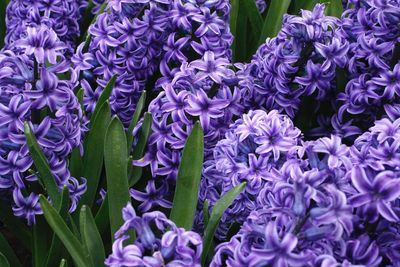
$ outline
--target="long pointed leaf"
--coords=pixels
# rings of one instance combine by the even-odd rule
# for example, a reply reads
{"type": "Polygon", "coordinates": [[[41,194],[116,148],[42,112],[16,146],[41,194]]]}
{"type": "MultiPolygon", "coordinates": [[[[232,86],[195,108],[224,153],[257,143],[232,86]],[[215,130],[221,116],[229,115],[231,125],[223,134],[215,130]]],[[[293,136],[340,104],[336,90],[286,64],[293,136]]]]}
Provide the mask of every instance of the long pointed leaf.
{"type": "Polygon", "coordinates": [[[55,179],[51,171],[47,160],[38,144],[35,136],[28,122],[24,122],[24,129],[29,151],[39,174],[38,176],[39,180],[44,187],[47,193],[50,197],[56,206],[58,206],[60,202],[60,191],[56,184],[55,179]]]}
{"type": "Polygon", "coordinates": [[[90,3],[87,10],[86,9],[85,15],[80,28],[82,33],[83,32],[85,33],[81,35],[81,41],[85,40],[89,35],[88,34],[88,30],[90,26],[90,25],[94,24],[98,16],[103,13],[107,6],[108,1],[104,1],[104,2],[98,11],[95,15],[95,16],[92,15],[91,10],[94,6],[91,0],[90,3]]]}
{"type": "Polygon", "coordinates": [[[4,45],[4,39],[6,35],[6,29],[7,31],[5,19],[6,19],[6,9],[8,4],[8,0],[4,0],[0,1],[0,17],[2,20],[0,23],[0,47],[2,48],[4,45]]]}
{"type": "Polygon", "coordinates": [[[108,200],[108,196],[106,193],[106,195],[103,202],[97,212],[95,218],[95,222],[98,229],[101,235],[103,236],[109,228],[109,223],[108,200]]]}
{"type": "Polygon", "coordinates": [[[40,197],[40,204],[44,214],[44,216],[50,226],[60,239],[63,243],[65,247],[68,251],[78,267],[84,267],[93,266],[89,254],[85,253],[84,247],[74,235],[68,227],[66,223],[57,212],[55,208],[52,207],[45,197],[42,194],[40,197]]]}
{"type": "Polygon", "coordinates": [[[100,110],[104,104],[105,103],[108,101],[114,86],[116,81],[117,77],[116,75],[113,75],[109,82],[107,84],[97,101],[95,108],[92,115],[92,119],[96,119],[100,110]]]}
{"type": "Polygon", "coordinates": [[[127,142],[128,154],[129,154],[132,148],[133,139],[133,135],[132,134],[133,130],[137,124],[138,122],[144,106],[146,98],[146,91],[143,91],[143,92],[136,106],[136,108],[129,126],[126,134],[127,136],[127,142]]]}
{"type": "Polygon", "coordinates": [[[104,144],[105,134],[108,126],[111,119],[111,113],[110,108],[108,102],[105,102],[100,109],[98,115],[94,120],[91,126],[91,128],[85,141],[85,153],[83,159],[83,175],[87,180],[87,190],[82,197],[80,203],[86,205],[91,206],[95,199],[97,191],[101,173],[103,166],[104,144]]]}
{"type": "Polygon", "coordinates": [[[257,8],[256,3],[256,1],[252,0],[253,1],[246,0],[242,0],[243,5],[248,17],[253,30],[253,33],[256,37],[258,41],[263,25],[263,19],[257,8]]]}
{"type": "Polygon", "coordinates": [[[273,0],[270,5],[268,11],[266,18],[265,18],[263,27],[261,33],[259,44],[263,44],[268,37],[272,37],[276,36],[281,28],[283,16],[287,11],[291,2],[291,0],[273,0]]]}
{"type": "Polygon", "coordinates": [[[191,230],[193,225],[194,219],[198,198],[199,187],[201,175],[204,156],[204,138],[202,129],[198,121],[196,122],[187,140],[183,151],[176,182],[176,188],[170,218],[178,227],[182,227],[187,230],[191,230]]]}
{"type": "Polygon", "coordinates": [[[232,46],[233,61],[236,62],[237,48],[237,41],[238,43],[237,36],[237,30],[238,30],[240,26],[238,25],[239,5],[239,1],[241,0],[231,0],[231,4],[230,21],[230,30],[234,38],[232,46]]]}
{"type": "MultiPolygon", "coordinates": [[[[3,255],[11,265],[11,266],[20,267],[22,266],[18,258],[15,253],[11,247],[8,243],[5,237],[0,233],[0,250],[3,255]]],[[[1,261],[0,263],[0,267],[4,265],[1,265],[1,261]]]]}
{"type": "Polygon", "coordinates": [[[5,255],[0,252],[0,266],[3,267],[10,267],[10,266],[9,262],[5,256],[5,255]]]}
{"type": "Polygon", "coordinates": [[[104,266],[105,254],[104,245],[103,247],[103,242],[96,226],[94,219],[90,210],[87,206],[82,206],[80,214],[80,230],[82,238],[82,242],[87,249],[93,261],[94,266],[104,266]]]}
{"type": "MultiPolygon", "coordinates": [[[[132,158],[135,160],[142,158],[144,153],[147,142],[149,136],[151,131],[152,121],[152,114],[148,112],[146,112],[144,116],[143,125],[142,123],[141,129],[139,133],[139,139],[137,145],[133,148],[132,158]]],[[[142,167],[137,166],[133,166],[130,162],[128,167],[129,171],[129,186],[131,187],[138,182],[142,175],[142,167]]]]}
{"type": "Polygon", "coordinates": [[[48,252],[50,245],[50,240],[47,236],[51,236],[51,232],[46,223],[43,217],[36,218],[36,223],[32,227],[32,259],[35,267],[44,267],[46,263],[48,252]]]}
{"type": "MultiPolygon", "coordinates": [[[[111,121],[106,133],[104,152],[104,159],[106,172],[108,200],[109,206],[109,213],[111,232],[115,233],[123,223],[122,212],[122,208],[125,207],[130,200],[127,169],[127,144],[126,137],[123,125],[116,115],[111,121]]],[[[114,236],[112,236],[112,240],[114,240],[114,236]]]]}
{"type": "Polygon", "coordinates": [[[323,0],[319,2],[325,3],[325,14],[328,16],[334,16],[340,19],[343,12],[343,9],[342,0],[323,0]]]}
{"type": "Polygon", "coordinates": [[[12,232],[12,233],[18,240],[24,248],[30,251],[31,249],[32,238],[32,234],[30,230],[26,225],[26,222],[19,218],[14,215],[12,210],[10,206],[5,204],[4,202],[0,201],[0,219],[4,224],[7,229],[8,230],[12,232]]]}
{"type": "MultiPolygon", "coordinates": [[[[52,242],[50,248],[48,252],[48,258],[47,256],[46,266],[51,267],[56,265],[64,255],[63,253],[64,251],[64,247],[61,241],[54,232],[52,239],[52,242]]],[[[67,221],[69,208],[70,199],[69,194],[69,190],[67,186],[65,186],[63,190],[60,205],[61,206],[57,207],[58,212],[63,219],[67,221]]]]}
{"type": "Polygon", "coordinates": [[[242,192],[246,185],[245,182],[233,188],[224,195],[218,200],[213,208],[210,218],[204,233],[203,241],[202,266],[205,266],[206,259],[209,252],[216,229],[222,216],[225,211],[232,203],[237,196],[242,192]]]}

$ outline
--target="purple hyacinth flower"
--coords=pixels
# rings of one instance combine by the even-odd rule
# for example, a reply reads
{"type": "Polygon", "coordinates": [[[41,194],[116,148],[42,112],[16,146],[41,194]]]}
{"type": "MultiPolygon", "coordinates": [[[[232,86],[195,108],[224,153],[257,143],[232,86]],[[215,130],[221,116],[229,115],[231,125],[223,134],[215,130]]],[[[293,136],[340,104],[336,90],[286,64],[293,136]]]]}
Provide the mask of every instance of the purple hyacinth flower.
{"type": "Polygon", "coordinates": [[[346,145],[341,144],[342,141],[340,137],[332,135],[330,139],[326,137],[318,140],[313,147],[313,151],[327,154],[328,156],[328,164],[329,168],[334,169],[340,166],[343,161],[346,162],[347,156],[349,149],[346,145]]]}
{"type": "Polygon", "coordinates": [[[158,188],[156,188],[154,180],[150,180],[147,185],[144,193],[134,189],[130,189],[130,193],[131,197],[143,203],[139,205],[140,212],[146,212],[153,208],[155,206],[160,206],[166,208],[170,208],[172,207],[172,203],[164,198],[164,196],[168,190],[168,186],[166,183],[162,183],[162,185],[158,188]]]}
{"type": "Polygon", "coordinates": [[[27,55],[34,55],[37,62],[41,64],[45,64],[46,60],[52,64],[57,64],[57,56],[62,56],[62,51],[67,48],[65,44],[59,40],[56,34],[53,30],[43,25],[37,28],[29,27],[27,29],[27,34],[26,38],[21,39],[16,42],[16,46],[23,49],[27,55]]]}
{"type": "Polygon", "coordinates": [[[391,203],[400,196],[400,192],[398,189],[400,185],[400,179],[392,171],[385,171],[381,172],[374,177],[369,177],[363,167],[355,166],[351,173],[351,179],[352,183],[359,193],[357,193],[349,199],[350,203],[355,207],[361,207],[363,215],[365,216],[368,221],[375,222],[378,218],[379,214],[389,221],[395,222],[399,221],[399,217],[393,209],[391,203]]]}
{"type": "Polygon", "coordinates": [[[213,119],[222,117],[224,115],[223,111],[229,104],[228,102],[222,99],[210,99],[204,91],[201,89],[197,91],[196,95],[192,95],[188,99],[188,106],[187,111],[190,115],[195,116],[199,116],[202,128],[206,131],[208,131],[210,124],[210,120],[213,119]]]}
{"type": "Polygon", "coordinates": [[[258,248],[257,247],[252,249],[253,255],[249,262],[250,266],[260,266],[269,264],[273,266],[304,266],[304,264],[311,260],[312,256],[309,252],[297,254],[293,251],[296,247],[298,242],[297,238],[291,233],[284,233],[282,237],[279,236],[277,226],[275,222],[270,222],[266,225],[265,232],[265,243],[264,247],[258,248]]]}
{"type": "Polygon", "coordinates": [[[389,99],[392,99],[394,95],[400,96],[400,64],[396,64],[393,69],[393,71],[388,70],[380,73],[380,77],[376,77],[372,79],[373,83],[384,88],[382,97],[389,99]]]}
{"type": "Polygon", "coordinates": [[[23,124],[26,116],[30,110],[30,106],[31,106],[30,102],[28,102],[22,101],[23,96],[21,95],[16,95],[11,98],[11,99],[8,105],[9,106],[4,106],[4,105],[0,103],[0,115],[2,119],[0,123],[0,126],[8,126],[23,131],[24,127],[23,124]]]}
{"type": "Polygon", "coordinates": [[[105,261],[106,266],[147,266],[151,267],[164,266],[200,267],[200,260],[202,248],[202,238],[196,233],[179,228],[162,213],[157,211],[143,214],[142,217],[137,216],[131,204],[129,203],[122,211],[124,223],[115,235],[116,239],[113,245],[112,253],[105,261]],[[128,230],[135,230],[137,234],[137,238],[133,244],[124,245],[124,241],[129,239],[128,230]]]}
{"type": "Polygon", "coordinates": [[[204,59],[192,61],[189,66],[200,71],[196,75],[196,82],[199,82],[208,77],[214,81],[219,84],[222,83],[223,78],[226,78],[233,75],[233,71],[226,68],[226,66],[229,66],[230,64],[229,60],[225,58],[217,58],[216,60],[214,53],[211,51],[206,51],[203,58],[204,59]]]}
{"type": "Polygon", "coordinates": [[[27,219],[28,225],[32,225],[35,224],[35,216],[38,215],[43,214],[43,213],[40,207],[39,200],[39,196],[33,193],[29,193],[31,194],[27,197],[24,197],[19,189],[15,188],[13,192],[13,195],[16,206],[13,209],[15,215],[27,219]]]}

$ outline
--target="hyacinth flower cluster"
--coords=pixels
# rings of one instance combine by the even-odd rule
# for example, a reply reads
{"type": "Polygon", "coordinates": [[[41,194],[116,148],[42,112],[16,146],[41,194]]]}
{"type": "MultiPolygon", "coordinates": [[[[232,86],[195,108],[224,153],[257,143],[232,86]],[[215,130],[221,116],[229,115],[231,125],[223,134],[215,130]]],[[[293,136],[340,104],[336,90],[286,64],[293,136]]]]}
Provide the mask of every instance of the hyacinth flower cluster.
{"type": "Polygon", "coordinates": [[[53,30],[57,35],[60,41],[64,42],[67,47],[67,51],[70,55],[74,52],[76,40],[79,38],[80,34],[79,21],[84,8],[88,5],[86,0],[63,0],[51,1],[51,2],[43,0],[22,0],[20,1],[10,1],[10,3],[7,7],[6,20],[7,33],[5,39],[5,46],[7,49],[16,48],[12,45],[17,41],[27,35],[27,29],[30,28],[42,27],[44,25],[53,30]]]}
{"type": "Polygon", "coordinates": [[[256,201],[257,197],[263,189],[269,185],[273,173],[279,170],[286,161],[296,158],[301,138],[301,133],[287,116],[281,115],[275,110],[268,113],[261,110],[254,110],[244,115],[228,128],[230,129],[225,134],[225,138],[219,141],[216,145],[214,149],[213,157],[204,163],[204,177],[206,186],[202,189],[204,194],[203,198],[208,200],[212,206],[225,194],[234,187],[245,181],[247,182],[246,188],[225,213],[220,224],[219,236],[223,241],[224,235],[228,230],[231,222],[243,223],[252,210],[256,207],[256,201]]]}
{"type": "Polygon", "coordinates": [[[128,125],[135,110],[135,106],[142,92],[146,87],[153,86],[155,80],[160,76],[156,83],[156,87],[160,89],[161,85],[170,82],[183,63],[192,61],[201,58],[206,51],[213,51],[216,58],[222,58],[229,57],[232,38],[228,29],[229,5],[227,1],[183,1],[179,0],[147,1],[110,1],[107,5],[108,12],[101,14],[94,25],[89,29],[91,40],[87,52],[83,44],[80,45],[73,60],[76,72],[81,74],[80,84],[85,91],[84,104],[87,112],[91,113],[98,98],[107,83],[115,73],[119,76],[110,99],[111,106],[113,113],[118,115],[125,125],[128,125]]]}
{"type": "MultiPolygon", "coordinates": [[[[292,157],[277,165],[267,173],[259,167],[251,172],[247,171],[247,158],[254,158],[254,151],[243,151],[235,154],[238,142],[228,138],[219,142],[217,148],[223,145],[225,154],[216,152],[214,166],[209,173],[224,172],[225,175],[219,175],[219,183],[232,187],[237,184],[243,169],[248,183],[247,190],[251,190],[261,177],[264,181],[261,190],[242,193],[244,195],[236,199],[224,216],[228,217],[232,211],[227,228],[234,222],[244,222],[239,232],[228,241],[219,245],[211,266],[332,266],[377,266],[400,263],[397,251],[399,234],[399,192],[400,175],[398,167],[400,151],[398,139],[400,122],[398,110],[388,109],[385,118],[376,122],[373,127],[355,140],[354,145],[349,147],[341,143],[341,138],[337,136],[326,137],[289,146],[294,150],[292,157]],[[245,219],[237,219],[241,215],[245,215],[245,219]],[[228,173],[239,173],[236,177],[228,173]]],[[[257,120],[250,120],[256,113],[268,116],[264,111],[251,111],[230,127],[239,134],[240,129],[257,131],[257,120]]],[[[272,138],[283,143],[281,147],[285,148],[284,138],[272,138]]],[[[217,186],[207,190],[210,192],[222,190],[217,186]]],[[[253,147],[242,142],[244,148],[253,147]]],[[[270,138],[265,131],[263,137],[270,138]]],[[[254,146],[255,152],[260,147],[254,146]]]]}
{"type": "Polygon", "coordinates": [[[149,166],[153,179],[149,180],[144,193],[135,189],[131,190],[132,197],[142,203],[139,207],[142,213],[158,206],[170,208],[172,204],[167,200],[171,199],[180,161],[181,155],[185,142],[193,127],[195,120],[199,120],[204,131],[205,155],[206,159],[212,155],[213,148],[228,127],[234,117],[240,114],[239,97],[237,90],[233,94],[225,83],[218,83],[213,80],[221,81],[225,77],[232,78],[233,72],[225,66],[230,63],[224,59],[214,60],[212,52],[207,52],[202,60],[193,61],[189,64],[183,64],[175,79],[170,83],[165,85],[157,98],[150,103],[149,110],[153,115],[152,133],[149,138],[147,152],[143,158],[132,163],[137,166],[149,166]],[[215,68],[209,70],[195,69],[198,67],[209,66],[214,63],[215,68]]]}
{"type": "Polygon", "coordinates": [[[27,122],[32,129],[44,154],[47,159],[57,186],[61,189],[66,185],[69,190],[71,201],[70,212],[75,209],[81,196],[86,188],[84,180],[80,181],[71,175],[68,169],[68,157],[74,149],[81,149],[81,126],[82,112],[78,101],[73,92],[73,84],[68,80],[60,80],[57,75],[62,74],[67,74],[69,67],[63,54],[67,49],[67,45],[60,41],[53,30],[44,25],[37,28],[28,27],[26,37],[15,41],[12,50],[4,50],[0,56],[0,100],[0,130],[1,134],[0,143],[0,186],[3,198],[12,204],[15,216],[26,218],[28,224],[34,224],[36,214],[42,214],[38,200],[39,187],[38,176],[31,158],[24,133],[24,123],[27,122]]]}
{"type": "Polygon", "coordinates": [[[88,114],[92,113],[99,96],[113,75],[117,75],[117,80],[109,101],[113,113],[118,115],[126,127],[132,119],[136,104],[149,79],[158,69],[159,60],[162,55],[162,46],[169,31],[170,23],[167,18],[168,13],[172,7],[172,1],[168,0],[152,1],[145,1],[132,0],[128,1],[109,1],[105,11],[97,17],[96,22],[89,27],[90,44],[86,48],[84,42],[79,46],[72,60],[77,77],[81,86],[84,90],[84,104],[85,110],[88,114]]]}
{"type": "Polygon", "coordinates": [[[337,98],[339,103],[338,113],[338,117],[345,122],[352,120],[352,124],[356,125],[364,131],[368,129],[378,119],[385,113],[384,108],[388,105],[395,105],[399,103],[400,90],[400,66],[399,61],[400,57],[399,48],[400,29],[396,26],[400,23],[400,1],[348,1],[347,7],[342,16],[342,20],[341,24],[343,37],[347,39],[349,43],[349,49],[347,54],[348,62],[347,70],[349,81],[346,86],[344,91],[339,94],[337,98]]]}
{"type": "Polygon", "coordinates": [[[229,69],[231,52],[228,48],[232,40],[228,26],[229,5],[227,1],[189,1],[184,5],[188,12],[183,12],[179,7],[180,13],[176,13],[176,9],[172,10],[174,20],[180,18],[176,23],[178,31],[186,36],[178,40],[185,40],[184,45],[179,49],[172,50],[168,47],[170,39],[178,36],[174,33],[170,33],[169,41],[164,47],[166,53],[160,65],[162,77],[156,83],[160,88],[160,94],[150,103],[148,111],[153,115],[152,133],[149,138],[147,149],[145,157],[132,163],[137,166],[150,166],[152,178],[142,192],[135,189],[131,191],[132,197],[142,203],[140,211],[147,211],[158,206],[170,208],[172,194],[180,161],[181,153],[187,137],[191,131],[195,121],[199,120],[205,134],[205,154],[206,158],[212,155],[212,149],[228,127],[233,121],[233,117],[240,115],[242,109],[239,104],[239,90],[228,87],[236,80],[233,70],[229,69]],[[162,69],[164,63],[175,70],[167,76],[162,69]],[[216,16],[222,12],[222,17],[216,16]],[[190,62],[190,56],[195,59],[190,62]]]}
{"type": "Polygon", "coordinates": [[[301,122],[307,136],[325,136],[333,133],[341,136],[353,142],[357,135],[371,127],[375,120],[382,117],[385,105],[396,105],[398,101],[399,73],[397,41],[400,35],[397,25],[399,20],[399,1],[349,1],[341,20],[323,15],[324,5],[316,5],[313,11],[302,10],[302,17],[287,15],[281,30],[277,37],[268,40],[258,50],[249,64],[239,65],[242,70],[238,72],[239,84],[243,97],[243,104],[248,108],[257,107],[268,110],[277,109],[286,113],[292,118],[304,117],[304,114],[312,114],[308,122],[301,122]]]}
{"type": "Polygon", "coordinates": [[[113,245],[112,254],[106,259],[105,264],[108,266],[147,266],[151,267],[166,266],[174,266],[201,267],[200,258],[202,250],[202,240],[199,234],[178,227],[161,212],[156,211],[145,213],[141,216],[137,216],[131,204],[129,204],[122,210],[124,223],[121,227],[115,234],[116,239],[113,245]],[[136,240],[131,244],[126,245],[126,242],[130,239],[129,230],[135,230],[137,234],[136,240]]]}
{"type": "Polygon", "coordinates": [[[313,11],[302,10],[301,17],[290,15],[285,16],[281,30],[275,38],[267,39],[265,44],[261,45],[250,63],[245,65],[239,64],[240,71],[238,71],[239,87],[243,96],[243,105],[248,109],[260,108],[268,110],[276,109],[287,114],[293,119],[300,107],[301,99],[313,95],[317,103],[328,97],[333,86],[336,67],[342,67],[347,63],[346,54],[349,46],[347,42],[338,32],[339,20],[333,17],[324,16],[324,5],[317,4],[313,11]]]}

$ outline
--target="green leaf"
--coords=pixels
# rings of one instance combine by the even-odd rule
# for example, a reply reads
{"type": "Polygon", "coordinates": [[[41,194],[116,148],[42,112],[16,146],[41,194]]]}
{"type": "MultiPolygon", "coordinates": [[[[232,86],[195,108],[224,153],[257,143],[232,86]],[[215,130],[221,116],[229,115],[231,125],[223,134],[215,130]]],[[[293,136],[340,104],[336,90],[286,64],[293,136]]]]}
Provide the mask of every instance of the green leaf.
{"type": "Polygon", "coordinates": [[[72,151],[71,156],[69,162],[69,169],[71,173],[71,176],[76,177],[81,177],[82,175],[83,167],[83,163],[82,158],[80,154],[80,148],[78,147],[72,151]]]}
{"type": "Polygon", "coordinates": [[[93,261],[94,266],[104,266],[105,255],[105,251],[101,237],[96,225],[94,219],[90,210],[87,206],[82,206],[80,214],[80,230],[83,244],[87,249],[93,261]]]}
{"type": "Polygon", "coordinates": [[[118,76],[114,75],[112,77],[104,89],[99,98],[97,101],[94,111],[91,118],[95,120],[96,120],[98,114],[103,105],[107,102],[110,96],[116,81],[117,77],[118,76]]]}
{"type": "Polygon", "coordinates": [[[209,252],[216,229],[224,212],[232,203],[241,192],[242,192],[246,185],[245,182],[233,188],[224,195],[217,201],[214,207],[210,217],[209,222],[205,230],[203,240],[202,266],[205,266],[206,259],[209,252]]]}
{"type": "Polygon", "coordinates": [[[141,114],[145,103],[146,97],[146,91],[143,91],[143,92],[136,106],[136,108],[129,126],[128,129],[127,133],[126,131],[127,138],[127,142],[128,156],[132,148],[133,138],[133,137],[132,133],[139,120],[141,114]]]}
{"type": "Polygon", "coordinates": [[[330,16],[334,16],[340,19],[343,12],[343,9],[342,0],[322,0],[321,3],[325,3],[325,15],[330,16]]]}
{"type": "MultiPolygon", "coordinates": [[[[91,12],[91,11],[94,6],[93,2],[91,0],[90,2],[84,16],[80,27],[82,33],[83,31],[84,33],[85,34],[81,35],[81,39],[80,42],[84,41],[82,40],[87,40],[88,34],[88,30],[90,26],[91,25],[95,23],[98,16],[103,13],[107,6],[107,1],[104,1],[104,2],[94,17],[91,12]]],[[[86,43],[85,46],[86,48],[86,43]]]]}
{"type": "MultiPolygon", "coordinates": [[[[50,267],[55,266],[56,266],[59,261],[64,255],[64,247],[61,241],[57,236],[54,232],[52,239],[52,241],[49,252],[46,251],[47,256],[46,266],[50,267]]],[[[64,186],[60,205],[57,209],[59,214],[64,220],[68,220],[69,210],[69,206],[70,200],[68,187],[64,186]]]]}
{"type": "Polygon", "coordinates": [[[40,194],[40,204],[44,214],[44,216],[50,226],[60,239],[78,267],[84,267],[93,266],[89,254],[85,252],[85,250],[83,246],[78,239],[74,235],[68,227],[66,223],[57,212],[50,204],[44,196],[40,194]]]}
{"type": "Polygon", "coordinates": [[[237,51],[237,29],[241,28],[240,27],[238,24],[239,8],[239,1],[241,0],[231,0],[231,4],[230,21],[230,30],[234,38],[232,46],[232,51],[234,59],[234,62],[236,62],[235,57],[236,59],[237,51]]]}
{"type": "Polygon", "coordinates": [[[32,247],[32,259],[35,267],[41,267],[45,266],[49,250],[51,238],[50,240],[47,236],[51,236],[51,232],[48,228],[44,218],[40,217],[36,219],[36,223],[32,227],[32,242],[33,240],[32,247]]]}
{"type": "Polygon", "coordinates": [[[84,111],[83,100],[84,94],[84,90],[81,88],[80,88],[77,93],[76,95],[81,107],[81,110],[84,111]]]}
{"type": "Polygon", "coordinates": [[[234,62],[243,62],[247,60],[248,48],[250,45],[248,40],[249,34],[247,30],[248,24],[248,19],[246,10],[244,8],[243,1],[248,1],[246,0],[237,0],[238,2],[238,9],[238,13],[236,18],[237,22],[233,22],[231,23],[236,24],[236,28],[234,38],[234,45],[233,43],[235,53],[233,55],[234,62]]]}
{"type": "Polygon", "coordinates": [[[204,228],[206,228],[208,224],[209,220],[209,202],[207,199],[204,201],[203,208],[203,218],[204,228]]]}
{"type": "MultiPolygon", "coordinates": [[[[123,125],[118,117],[114,116],[110,123],[106,133],[104,151],[104,158],[106,173],[107,189],[109,208],[109,214],[111,230],[112,234],[118,230],[123,223],[122,212],[122,208],[126,206],[130,200],[128,181],[127,166],[128,161],[127,158],[127,144],[126,137],[123,125]]],[[[113,234],[111,239],[114,240],[113,234]]]]}
{"type": "MultiPolygon", "coordinates": [[[[143,157],[143,156],[149,135],[150,135],[152,123],[152,114],[148,112],[147,111],[144,115],[144,119],[139,133],[139,137],[137,145],[135,146],[133,150],[132,157],[134,160],[138,160],[143,157]]],[[[129,162],[129,186],[131,187],[138,182],[142,175],[142,167],[137,166],[133,166],[129,162]]]]}
{"type": "Polygon", "coordinates": [[[192,229],[198,198],[199,187],[204,156],[204,141],[203,132],[199,122],[196,122],[186,142],[182,155],[177,177],[175,193],[170,218],[178,227],[182,227],[188,230],[192,229]]]}
{"type": "MultiPolygon", "coordinates": [[[[0,233],[0,250],[2,254],[2,256],[6,258],[9,263],[14,267],[22,267],[21,263],[20,263],[18,258],[9,244],[4,236],[0,233]]],[[[1,258],[0,261],[0,266],[4,266],[2,264],[1,258]]]]}
{"type": "Polygon", "coordinates": [[[67,267],[67,261],[64,259],[62,259],[60,263],[59,267],[67,267]]]}
{"type": "Polygon", "coordinates": [[[263,23],[263,19],[257,8],[256,3],[256,1],[252,0],[253,1],[247,0],[241,0],[245,11],[246,11],[247,15],[253,30],[253,33],[256,37],[258,39],[260,35],[262,29],[263,23]]]}
{"type": "Polygon", "coordinates": [[[268,37],[275,37],[278,33],[281,28],[282,24],[282,20],[283,16],[287,11],[291,2],[291,0],[281,0],[279,1],[275,0],[270,2],[270,5],[268,10],[267,15],[264,21],[264,24],[262,29],[260,38],[259,43],[260,45],[264,43],[268,37]]]}
{"type": "Polygon", "coordinates": [[[58,206],[60,202],[60,191],[58,188],[45,156],[44,155],[38,144],[35,136],[28,122],[24,122],[24,127],[25,135],[30,153],[35,165],[37,170],[39,173],[38,178],[45,190],[56,206],[58,206]]]}
{"type": "Polygon", "coordinates": [[[0,266],[3,267],[10,267],[10,265],[6,257],[0,252],[0,266]]]}
{"type": "Polygon", "coordinates": [[[305,1],[305,2],[302,8],[302,9],[307,10],[313,10],[318,1],[316,0],[309,0],[305,1]]]}
{"type": "Polygon", "coordinates": [[[0,219],[4,224],[7,230],[9,230],[18,240],[23,247],[29,251],[31,250],[32,240],[32,234],[30,230],[26,225],[26,221],[23,220],[15,216],[10,206],[6,204],[2,201],[0,201],[0,219]]]}
{"type": "Polygon", "coordinates": [[[109,228],[108,229],[109,224],[109,220],[108,203],[108,195],[107,193],[104,199],[104,200],[96,214],[95,218],[95,222],[98,229],[101,235],[103,236],[109,228]]]}
{"type": "Polygon", "coordinates": [[[0,1],[0,16],[2,19],[2,21],[0,23],[0,47],[2,48],[4,45],[4,41],[6,34],[7,27],[6,26],[6,9],[8,4],[8,0],[4,0],[0,1]]]}
{"type": "Polygon", "coordinates": [[[105,134],[108,126],[111,119],[111,113],[110,108],[108,102],[105,102],[100,109],[98,115],[92,123],[91,128],[89,132],[85,141],[85,153],[83,157],[83,175],[87,180],[87,189],[82,197],[80,202],[82,205],[86,205],[91,206],[95,199],[102,170],[103,166],[104,144],[105,134]]]}

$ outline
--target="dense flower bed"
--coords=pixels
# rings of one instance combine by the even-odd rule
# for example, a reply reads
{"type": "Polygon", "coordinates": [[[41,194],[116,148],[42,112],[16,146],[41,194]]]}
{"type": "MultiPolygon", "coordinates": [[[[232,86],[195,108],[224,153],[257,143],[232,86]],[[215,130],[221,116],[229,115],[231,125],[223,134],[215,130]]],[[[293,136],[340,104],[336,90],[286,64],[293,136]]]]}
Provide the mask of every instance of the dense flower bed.
{"type": "Polygon", "coordinates": [[[15,253],[32,255],[33,266],[53,266],[67,259],[71,266],[201,266],[400,266],[400,0],[374,0],[316,1],[312,6],[306,1],[289,1],[277,31],[258,45],[257,38],[268,30],[268,24],[284,4],[261,0],[245,2],[234,0],[53,0],[10,0],[5,10],[4,46],[0,52],[0,195],[4,235],[11,236],[9,244],[4,239],[0,259],[16,266],[20,264],[15,253]],[[236,62],[237,53],[247,54],[246,46],[256,48],[248,62],[236,62]],[[178,200],[182,189],[191,196],[178,200]],[[51,240],[43,241],[43,233],[53,234],[51,240]],[[14,222],[23,227],[13,232],[14,222]],[[25,241],[21,236],[34,244],[23,247],[25,241]],[[344,9],[340,16],[333,16],[340,9],[344,9]],[[192,143],[197,133],[202,138],[192,143]],[[266,24],[257,26],[257,19],[266,24]]]}

